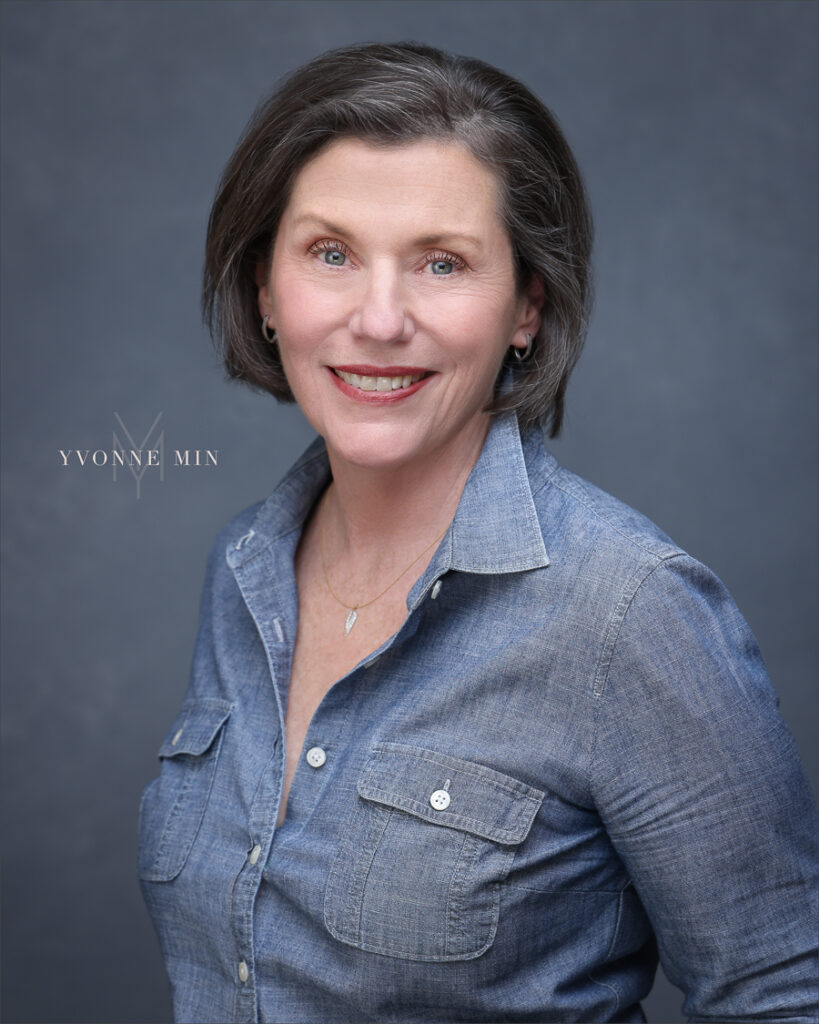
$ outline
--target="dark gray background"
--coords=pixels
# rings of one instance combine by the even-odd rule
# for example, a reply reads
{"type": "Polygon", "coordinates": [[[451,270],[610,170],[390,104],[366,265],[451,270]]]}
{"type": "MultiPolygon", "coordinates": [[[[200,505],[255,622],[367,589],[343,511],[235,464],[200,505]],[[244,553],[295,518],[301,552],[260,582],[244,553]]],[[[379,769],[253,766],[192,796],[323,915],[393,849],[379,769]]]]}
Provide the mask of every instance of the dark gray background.
{"type": "MultiPolygon", "coordinates": [[[[643,511],[725,580],[756,634],[809,771],[815,772],[816,558],[816,5],[808,2],[281,2],[6,2],[2,6],[4,623],[3,950],[4,1017],[10,1021],[161,1021],[171,1016],[163,967],[135,880],[135,832],[139,792],[156,771],[155,751],[186,686],[205,559],[215,533],[237,510],[266,495],[312,434],[297,411],[224,381],[197,314],[205,222],[217,177],[253,107],[279,76],[325,49],[353,41],[413,38],[486,59],[523,79],[555,110],[584,169],[596,218],[597,303],[587,349],[571,387],[565,437],[552,448],[565,464],[643,511]],[[219,467],[146,473],[138,500],[134,479],[97,468],[61,467],[57,449],[110,449],[118,412],[138,443],[160,411],[166,448],[219,449],[219,467]]],[[[680,1021],[680,995],[661,979],[647,1006],[652,1021],[680,1021]]]]}

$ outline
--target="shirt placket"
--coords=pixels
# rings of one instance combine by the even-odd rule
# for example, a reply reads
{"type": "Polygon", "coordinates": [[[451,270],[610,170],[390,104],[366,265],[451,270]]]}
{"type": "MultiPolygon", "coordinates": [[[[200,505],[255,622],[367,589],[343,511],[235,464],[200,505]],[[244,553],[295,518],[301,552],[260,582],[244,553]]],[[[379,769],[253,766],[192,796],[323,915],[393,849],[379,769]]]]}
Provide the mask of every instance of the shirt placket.
{"type": "MultiPolygon", "coordinates": [[[[292,574],[292,552],[289,547],[253,552],[254,543],[260,540],[252,531],[228,548],[227,557],[263,644],[276,697],[278,731],[251,807],[248,823],[248,852],[233,891],[231,924],[235,946],[236,994],[234,1004],[234,1021],[255,1023],[259,1018],[254,931],[254,910],[263,872],[271,856],[275,857],[276,822],[281,799],[285,764],[284,733],[287,687],[295,639],[296,582],[292,574]]],[[[318,773],[334,772],[336,756],[343,757],[342,738],[355,704],[354,693],[359,671],[354,669],[343,686],[328,693],[314,715],[307,732],[301,758],[292,783],[289,799],[313,806],[323,782],[318,773]],[[304,791],[307,785],[313,785],[312,793],[304,791]]],[[[440,576],[445,574],[451,559],[451,540],[446,540],[411,591],[408,601],[409,616],[397,635],[379,648],[360,668],[366,672],[395,641],[408,641],[419,625],[418,607],[428,595],[436,600],[441,589],[440,576]]]]}
{"type": "MultiPolygon", "coordinates": [[[[271,581],[287,579],[286,573],[272,571],[268,550],[255,555],[242,549],[254,539],[252,532],[240,547],[228,548],[228,559],[247,606],[255,622],[264,647],[276,700],[278,723],[271,749],[251,805],[248,820],[248,850],[242,869],[235,882],[231,906],[231,924],[235,946],[235,967],[236,989],[233,1018],[237,1022],[258,1022],[258,1002],[254,940],[254,906],[275,833],[284,773],[284,705],[280,681],[287,679],[293,651],[293,638],[288,638],[287,621],[296,617],[287,613],[295,601],[295,587],[291,586],[292,593],[271,581]]],[[[257,740],[264,743],[267,737],[260,733],[257,740]]]]}
{"type": "Polygon", "coordinates": [[[235,1021],[254,1022],[258,1020],[258,1001],[256,987],[256,959],[254,945],[254,906],[275,831],[275,825],[282,772],[281,765],[281,742],[276,738],[251,808],[248,823],[248,849],[244,864],[235,884],[233,892],[231,922],[236,952],[236,980],[235,1021]]]}

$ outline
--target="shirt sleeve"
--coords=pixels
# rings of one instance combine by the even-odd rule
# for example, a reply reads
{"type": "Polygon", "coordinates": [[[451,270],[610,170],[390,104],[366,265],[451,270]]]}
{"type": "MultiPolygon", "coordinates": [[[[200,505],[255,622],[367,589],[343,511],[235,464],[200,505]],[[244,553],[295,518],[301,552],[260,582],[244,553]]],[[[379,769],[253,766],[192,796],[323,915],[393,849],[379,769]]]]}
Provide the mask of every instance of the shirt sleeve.
{"type": "Polygon", "coordinates": [[[593,793],[612,841],[627,868],[656,933],[661,961],[669,979],[685,993],[683,1011],[694,1021],[812,1022],[817,1020],[817,839],[813,799],[793,739],[778,711],[778,703],[753,636],[724,586],[709,570],[688,556],[677,554],[649,570],[624,597],[611,624],[596,688],[593,793]]]}

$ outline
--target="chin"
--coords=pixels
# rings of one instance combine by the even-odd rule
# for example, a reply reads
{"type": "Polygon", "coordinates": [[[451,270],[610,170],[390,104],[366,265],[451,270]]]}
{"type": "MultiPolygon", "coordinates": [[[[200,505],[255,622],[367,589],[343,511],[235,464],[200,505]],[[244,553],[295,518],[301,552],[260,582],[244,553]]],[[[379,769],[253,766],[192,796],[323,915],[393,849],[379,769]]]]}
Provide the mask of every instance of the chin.
{"type": "Polygon", "coordinates": [[[386,430],[377,426],[361,425],[338,432],[331,431],[324,435],[328,448],[338,458],[352,465],[362,468],[392,470],[407,464],[422,455],[422,445],[413,444],[406,429],[393,428],[386,430]]]}

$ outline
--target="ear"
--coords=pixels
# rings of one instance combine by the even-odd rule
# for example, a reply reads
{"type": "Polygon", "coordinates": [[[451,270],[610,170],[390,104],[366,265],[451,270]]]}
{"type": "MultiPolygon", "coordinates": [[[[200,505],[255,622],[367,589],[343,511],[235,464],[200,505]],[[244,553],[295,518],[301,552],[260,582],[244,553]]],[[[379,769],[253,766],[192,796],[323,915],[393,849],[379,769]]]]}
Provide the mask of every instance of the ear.
{"type": "Polygon", "coordinates": [[[526,349],[528,344],[528,336],[536,336],[542,321],[542,312],[545,300],[545,290],[542,280],[534,276],[521,295],[519,316],[511,344],[519,349],[526,349]]]}
{"type": "Polygon", "coordinates": [[[256,285],[258,289],[257,302],[259,313],[262,318],[266,315],[272,316],[272,297],[270,292],[269,277],[269,266],[265,261],[260,261],[256,264],[254,276],[256,285]]]}

